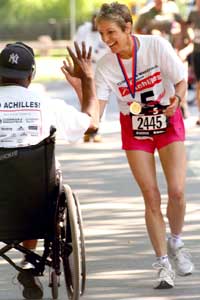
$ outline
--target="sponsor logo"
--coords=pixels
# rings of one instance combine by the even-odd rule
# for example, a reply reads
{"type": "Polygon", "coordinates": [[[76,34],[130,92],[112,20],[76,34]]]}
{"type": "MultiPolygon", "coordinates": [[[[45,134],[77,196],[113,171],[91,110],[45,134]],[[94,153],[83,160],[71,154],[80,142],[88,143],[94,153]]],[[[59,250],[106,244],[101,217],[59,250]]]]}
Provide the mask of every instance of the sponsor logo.
{"type": "Polygon", "coordinates": [[[26,118],[26,123],[31,123],[36,122],[40,119],[36,118],[28,118],[27,120],[26,118]]]}
{"type": "MultiPolygon", "coordinates": [[[[136,92],[138,92],[151,88],[156,85],[160,83],[162,80],[160,72],[155,72],[155,73],[147,77],[142,79],[143,80],[138,80],[136,83],[136,92]]],[[[130,94],[129,88],[127,87],[119,87],[119,91],[122,97],[126,96],[130,94]]],[[[133,88],[132,84],[131,83],[131,88],[133,88]]]]}
{"type": "Polygon", "coordinates": [[[6,118],[8,119],[3,119],[3,123],[22,123],[22,118],[6,118]]]}
{"type": "Polygon", "coordinates": [[[28,126],[28,129],[31,130],[38,130],[38,126],[34,125],[30,125],[32,126],[28,126]]]}
{"type": "Polygon", "coordinates": [[[7,152],[9,153],[0,154],[0,161],[9,159],[15,157],[17,157],[18,153],[18,152],[16,149],[15,151],[7,152]]]}
{"type": "Polygon", "coordinates": [[[17,128],[17,131],[23,131],[25,129],[21,126],[17,128]]]}
{"type": "Polygon", "coordinates": [[[28,134],[24,132],[19,135],[21,136],[28,136],[28,134]]]}
{"type": "Polygon", "coordinates": [[[0,129],[3,131],[12,131],[12,128],[6,127],[1,127],[0,129]]]}

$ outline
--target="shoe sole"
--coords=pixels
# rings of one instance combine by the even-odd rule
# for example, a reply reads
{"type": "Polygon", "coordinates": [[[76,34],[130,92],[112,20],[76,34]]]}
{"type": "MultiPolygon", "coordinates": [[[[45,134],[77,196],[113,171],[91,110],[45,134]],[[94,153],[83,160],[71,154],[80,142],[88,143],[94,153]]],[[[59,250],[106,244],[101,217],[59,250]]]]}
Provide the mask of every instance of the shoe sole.
{"type": "Polygon", "coordinates": [[[23,287],[24,288],[23,293],[24,298],[29,299],[42,299],[43,295],[43,292],[42,287],[40,284],[40,282],[37,284],[35,279],[30,270],[28,271],[24,271],[20,273],[19,274],[17,278],[23,287]]]}
{"type": "Polygon", "coordinates": [[[177,273],[178,276],[184,277],[192,275],[192,272],[188,272],[190,273],[185,273],[183,274],[177,273]]]}
{"type": "Polygon", "coordinates": [[[176,271],[176,274],[179,276],[183,277],[191,275],[194,270],[194,266],[191,266],[191,269],[186,273],[184,273],[178,272],[175,261],[174,262],[175,258],[174,256],[171,252],[171,250],[168,245],[168,251],[167,249],[168,255],[168,256],[170,260],[176,271]]]}
{"type": "Polygon", "coordinates": [[[183,277],[192,275],[192,273],[194,269],[192,266],[191,270],[186,273],[181,273],[177,272],[178,277],[179,276],[182,276],[183,277]]]}
{"type": "Polygon", "coordinates": [[[192,272],[194,271],[194,267],[195,266],[191,267],[190,271],[189,271],[186,273],[182,273],[177,271],[176,264],[174,261],[174,259],[173,255],[168,255],[170,260],[176,271],[176,274],[179,276],[185,277],[186,276],[192,275],[192,272]]]}
{"type": "Polygon", "coordinates": [[[178,272],[175,264],[172,259],[172,263],[176,271],[176,274],[179,276],[183,277],[192,275],[192,273],[194,269],[193,267],[190,271],[189,271],[186,273],[184,273],[178,272]]]}
{"type": "Polygon", "coordinates": [[[156,287],[153,288],[156,289],[168,289],[173,288],[173,286],[169,284],[169,283],[165,281],[161,281],[159,285],[156,287]]]}

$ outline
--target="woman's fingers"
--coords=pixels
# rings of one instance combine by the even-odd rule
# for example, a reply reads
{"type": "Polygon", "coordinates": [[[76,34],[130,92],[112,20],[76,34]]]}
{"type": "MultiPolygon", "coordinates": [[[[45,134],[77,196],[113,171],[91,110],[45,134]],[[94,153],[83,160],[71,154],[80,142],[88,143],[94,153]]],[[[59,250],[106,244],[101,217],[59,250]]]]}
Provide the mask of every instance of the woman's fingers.
{"type": "Polygon", "coordinates": [[[170,116],[174,115],[175,111],[176,111],[176,107],[173,105],[174,106],[170,106],[164,111],[163,111],[166,116],[170,116]]]}
{"type": "Polygon", "coordinates": [[[173,116],[177,109],[179,105],[177,98],[178,97],[173,96],[169,98],[170,102],[170,105],[162,112],[167,116],[173,116]]]}

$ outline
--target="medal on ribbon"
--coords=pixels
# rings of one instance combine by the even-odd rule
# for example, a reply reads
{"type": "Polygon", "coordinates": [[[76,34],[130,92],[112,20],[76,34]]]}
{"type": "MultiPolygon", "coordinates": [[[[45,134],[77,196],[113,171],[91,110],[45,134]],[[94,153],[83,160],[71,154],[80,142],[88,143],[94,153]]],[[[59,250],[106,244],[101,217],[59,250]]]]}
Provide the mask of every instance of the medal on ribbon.
{"type": "MultiPolygon", "coordinates": [[[[126,70],[122,61],[119,54],[117,54],[117,58],[122,72],[125,80],[127,84],[129,91],[133,99],[134,97],[135,99],[136,82],[136,78],[137,60],[137,45],[135,36],[132,36],[133,41],[132,58],[132,85],[128,77],[126,70]]],[[[142,108],[141,104],[135,101],[131,103],[130,108],[130,112],[136,115],[141,113],[142,108]]]]}
{"type": "Polygon", "coordinates": [[[140,113],[142,109],[142,107],[140,103],[134,101],[134,102],[131,103],[130,108],[130,112],[135,115],[141,114],[140,113]]]}

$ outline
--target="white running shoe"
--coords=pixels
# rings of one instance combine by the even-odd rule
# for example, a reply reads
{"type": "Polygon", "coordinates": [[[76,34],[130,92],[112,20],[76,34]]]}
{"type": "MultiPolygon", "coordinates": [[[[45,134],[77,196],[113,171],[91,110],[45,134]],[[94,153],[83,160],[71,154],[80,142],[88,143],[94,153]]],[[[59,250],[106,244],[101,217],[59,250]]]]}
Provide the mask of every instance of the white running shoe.
{"type": "Polygon", "coordinates": [[[169,238],[168,241],[167,245],[168,251],[168,255],[175,267],[177,275],[182,276],[186,276],[192,274],[193,270],[194,270],[194,266],[191,260],[191,255],[187,249],[185,247],[184,249],[184,245],[183,241],[182,244],[178,247],[177,248],[173,247],[171,242],[169,238]]]}
{"type": "Polygon", "coordinates": [[[156,280],[154,284],[154,288],[157,289],[167,289],[172,288],[174,287],[175,273],[171,268],[171,265],[170,267],[160,263],[158,263],[157,262],[153,264],[153,268],[157,270],[158,271],[156,280]]]}

